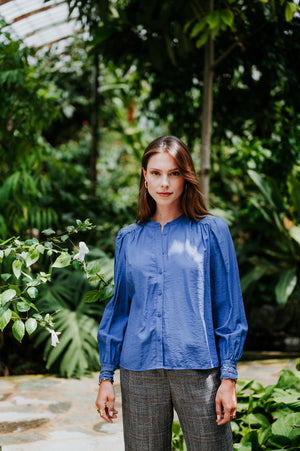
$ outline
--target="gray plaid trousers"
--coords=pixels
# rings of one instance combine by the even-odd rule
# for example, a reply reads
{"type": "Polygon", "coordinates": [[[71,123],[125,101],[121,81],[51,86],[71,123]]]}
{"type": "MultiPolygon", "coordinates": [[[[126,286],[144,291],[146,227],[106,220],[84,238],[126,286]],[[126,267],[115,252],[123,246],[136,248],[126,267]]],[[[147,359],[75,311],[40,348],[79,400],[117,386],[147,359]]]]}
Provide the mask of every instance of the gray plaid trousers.
{"type": "Polygon", "coordinates": [[[183,432],[188,451],[233,451],[231,427],[229,423],[222,426],[216,425],[215,398],[220,382],[220,372],[218,368],[210,370],[167,370],[161,369],[136,372],[121,368],[120,374],[121,379],[123,420],[125,451],[171,451],[171,445],[173,414],[173,409],[176,410],[183,432]]]}

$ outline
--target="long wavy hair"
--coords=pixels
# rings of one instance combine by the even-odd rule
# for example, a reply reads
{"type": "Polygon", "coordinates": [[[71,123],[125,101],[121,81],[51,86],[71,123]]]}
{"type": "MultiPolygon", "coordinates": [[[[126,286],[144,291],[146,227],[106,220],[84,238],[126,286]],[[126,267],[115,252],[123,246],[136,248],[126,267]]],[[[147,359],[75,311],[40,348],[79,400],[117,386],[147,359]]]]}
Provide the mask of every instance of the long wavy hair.
{"type": "Polygon", "coordinates": [[[192,220],[197,220],[202,218],[209,214],[205,206],[204,200],[200,190],[199,182],[196,173],[190,152],[186,145],[179,139],[173,136],[161,136],[152,141],[148,146],[145,151],[142,158],[142,166],[140,184],[138,205],[137,224],[147,223],[154,214],[156,210],[156,203],[149,193],[145,186],[145,180],[143,170],[147,170],[147,166],[150,158],[155,154],[159,153],[166,152],[175,159],[176,163],[181,174],[185,180],[185,184],[181,199],[181,206],[182,210],[187,217],[192,220]]]}

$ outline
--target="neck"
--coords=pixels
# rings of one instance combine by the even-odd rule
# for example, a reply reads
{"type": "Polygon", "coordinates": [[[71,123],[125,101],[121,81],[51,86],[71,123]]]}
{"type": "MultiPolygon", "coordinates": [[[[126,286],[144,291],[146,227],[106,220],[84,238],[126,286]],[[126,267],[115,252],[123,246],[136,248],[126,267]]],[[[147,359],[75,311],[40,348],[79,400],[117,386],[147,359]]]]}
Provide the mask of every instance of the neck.
{"type": "Polygon", "coordinates": [[[155,222],[157,222],[161,224],[161,229],[163,229],[164,225],[167,223],[172,221],[176,219],[183,214],[182,210],[177,208],[176,209],[172,208],[164,208],[162,209],[157,206],[156,212],[155,213],[151,219],[155,222]]]}

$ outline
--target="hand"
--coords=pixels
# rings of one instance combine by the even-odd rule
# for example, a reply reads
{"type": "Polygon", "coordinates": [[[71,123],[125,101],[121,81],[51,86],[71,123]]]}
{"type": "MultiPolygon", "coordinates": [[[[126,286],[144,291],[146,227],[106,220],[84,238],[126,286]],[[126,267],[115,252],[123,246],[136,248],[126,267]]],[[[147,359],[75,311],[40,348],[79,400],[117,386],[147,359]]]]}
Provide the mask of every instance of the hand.
{"type": "Polygon", "coordinates": [[[115,396],[115,392],[112,383],[108,380],[104,380],[99,387],[98,395],[95,403],[99,412],[101,417],[106,421],[113,424],[112,420],[117,418],[118,411],[114,410],[115,396]]]}
{"type": "Polygon", "coordinates": [[[234,419],[236,413],[237,403],[237,397],[236,392],[235,381],[231,379],[222,379],[221,384],[217,392],[215,403],[216,407],[217,420],[216,421],[218,425],[222,425],[234,419]]]}

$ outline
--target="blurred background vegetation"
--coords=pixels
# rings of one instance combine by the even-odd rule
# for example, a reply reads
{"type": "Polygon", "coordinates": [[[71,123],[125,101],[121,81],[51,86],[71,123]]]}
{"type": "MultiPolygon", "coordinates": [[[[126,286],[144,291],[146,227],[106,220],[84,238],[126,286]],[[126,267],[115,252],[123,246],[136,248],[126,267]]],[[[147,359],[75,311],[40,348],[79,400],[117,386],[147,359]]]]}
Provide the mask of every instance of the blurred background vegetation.
{"type": "MultiPolygon", "coordinates": [[[[213,12],[200,0],[154,0],[147,2],[140,0],[68,0],[70,9],[79,8],[81,21],[89,28],[89,40],[78,37],[58,55],[53,48],[37,51],[12,38],[2,21],[0,48],[0,238],[38,236],[42,230],[51,227],[61,231],[78,218],[89,218],[97,227],[83,236],[90,249],[88,260],[101,265],[109,283],[112,279],[112,262],[115,238],[119,229],[135,220],[141,155],[148,142],[163,134],[174,134],[187,143],[192,152],[197,171],[201,171],[201,137],[204,79],[204,53],[210,35],[214,41],[213,106],[211,140],[210,210],[229,222],[238,257],[243,293],[249,326],[246,350],[299,352],[300,248],[300,98],[298,94],[300,42],[300,19],[297,2],[247,0],[216,1],[213,12]]],[[[41,309],[50,313],[59,310],[56,321],[69,337],[64,353],[51,354],[43,329],[19,345],[8,328],[0,336],[0,374],[45,370],[45,359],[49,370],[70,376],[98,369],[96,339],[92,342],[84,336],[96,331],[107,297],[95,304],[83,304],[81,300],[90,287],[83,274],[74,269],[62,269],[37,301],[41,309]],[[81,369],[68,368],[68,361],[61,364],[67,351],[76,352],[78,337],[89,344],[77,351],[89,357],[81,369]]],[[[2,273],[7,271],[0,263],[2,273]]]]}

